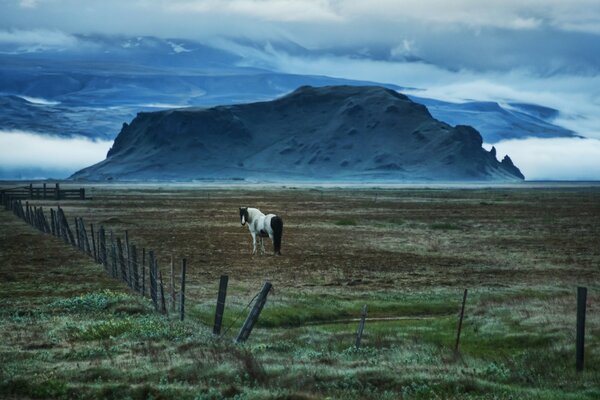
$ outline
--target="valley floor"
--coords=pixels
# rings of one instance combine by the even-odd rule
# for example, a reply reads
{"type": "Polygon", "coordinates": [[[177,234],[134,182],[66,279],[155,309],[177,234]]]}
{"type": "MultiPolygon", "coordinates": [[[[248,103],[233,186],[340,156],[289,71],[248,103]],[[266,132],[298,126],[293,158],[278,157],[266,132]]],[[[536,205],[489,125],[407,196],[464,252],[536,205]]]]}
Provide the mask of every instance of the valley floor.
{"type": "MultiPolygon", "coordinates": [[[[127,229],[132,244],[154,250],[165,278],[173,255],[178,275],[180,258],[187,258],[186,321],[156,313],[149,301],[108,276],[95,261],[54,237],[40,233],[5,210],[0,212],[0,398],[235,398],[452,399],[592,399],[600,397],[600,187],[583,185],[534,187],[454,188],[264,187],[218,187],[155,185],[89,185],[85,191],[92,200],[59,202],[70,222],[77,216],[122,236],[127,229]],[[270,256],[271,244],[266,242],[267,255],[252,256],[249,230],[239,225],[239,206],[252,206],[282,215],[284,220],[283,257],[270,256]],[[577,285],[588,287],[585,372],[575,373],[575,313],[577,285]],[[247,313],[246,307],[267,279],[274,286],[249,342],[238,346],[232,342],[247,313]],[[220,275],[230,276],[222,337],[213,337],[211,330],[220,275]],[[464,288],[469,288],[459,358],[453,355],[459,309],[464,288]],[[362,304],[367,304],[369,313],[360,350],[353,347],[362,304]]],[[[47,208],[57,206],[53,200],[29,202],[47,208]]]]}

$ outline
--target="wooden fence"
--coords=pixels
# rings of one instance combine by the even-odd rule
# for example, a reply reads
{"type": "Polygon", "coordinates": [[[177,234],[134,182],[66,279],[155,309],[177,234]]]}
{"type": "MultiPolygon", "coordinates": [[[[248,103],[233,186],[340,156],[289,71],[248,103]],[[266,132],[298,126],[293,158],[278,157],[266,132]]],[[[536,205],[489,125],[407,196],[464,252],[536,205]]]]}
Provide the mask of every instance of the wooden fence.
{"type": "Polygon", "coordinates": [[[14,199],[46,199],[65,200],[69,199],[78,200],[86,200],[85,188],[73,189],[61,189],[59,183],[55,183],[54,187],[43,182],[42,186],[34,186],[32,183],[26,186],[16,187],[5,189],[0,189],[0,202],[4,204],[6,198],[7,200],[14,199]]]}

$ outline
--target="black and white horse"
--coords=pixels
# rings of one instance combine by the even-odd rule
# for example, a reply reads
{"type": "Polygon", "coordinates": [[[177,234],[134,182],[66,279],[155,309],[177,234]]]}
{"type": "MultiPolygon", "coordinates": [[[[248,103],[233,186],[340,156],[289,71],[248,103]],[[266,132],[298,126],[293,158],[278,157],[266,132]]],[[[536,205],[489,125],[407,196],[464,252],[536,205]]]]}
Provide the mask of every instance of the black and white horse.
{"type": "Polygon", "coordinates": [[[283,223],[282,218],[274,214],[264,214],[259,210],[255,208],[244,207],[240,207],[240,221],[242,226],[248,223],[248,227],[253,240],[253,250],[252,255],[256,254],[257,235],[259,236],[262,254],[265,252],[263,238],[268,237],[272,240],[274,248],[274,255],[281,255],[281,244],[283,229],[283,223]]]}

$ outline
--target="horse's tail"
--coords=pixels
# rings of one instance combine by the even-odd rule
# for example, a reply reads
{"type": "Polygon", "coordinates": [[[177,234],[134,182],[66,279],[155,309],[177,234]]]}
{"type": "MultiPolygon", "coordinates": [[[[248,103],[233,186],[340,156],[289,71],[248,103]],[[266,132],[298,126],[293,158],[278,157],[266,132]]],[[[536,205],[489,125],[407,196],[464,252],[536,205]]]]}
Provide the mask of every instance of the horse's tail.
{"type": "Polygon", "coordinates": [[[271,220],[271,227],[273,231],[274,254],[281,255],[281,244],[283,229],[283,223],[282,219],[278,216],[274,216],[271,220]]]}

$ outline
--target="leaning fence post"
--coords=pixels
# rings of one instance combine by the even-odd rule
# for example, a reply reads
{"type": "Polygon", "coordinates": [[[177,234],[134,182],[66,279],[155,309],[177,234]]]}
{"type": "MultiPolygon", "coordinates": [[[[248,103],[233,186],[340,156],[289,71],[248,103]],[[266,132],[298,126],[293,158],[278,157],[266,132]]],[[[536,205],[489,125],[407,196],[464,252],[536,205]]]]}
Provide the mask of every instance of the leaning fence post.
{"type": "Polygon", "coordinates": [[[355,345],[356,349],[359,349],[360,347],[361,342],[364,329],[366,316],[367,316],[368,308],[367,304],[364,304],[362,308],[361,314],[361,318],[358,329],[356,339],[355,345]]]}
{"type": "Polygon", "coordinates": [[[464,289],[463,297],[460,315],[457,328],[457,333],[454,351],[454,356],[458,356],[459,352],[460,334],[461,336],[462,325],[464,314],[465,307],[467,296],[468,290],[464,289]]]}
{"type": "Polygon", "coordinates": [[[89,240],[83,219],[84,218],[80,218],[80,229],[82,233],[83,242],[85,249],[84,249],[86,254],[91,257],[93,256],[92,253],[89,240]]]}
{"type": "Polygon", "coordinates": [[[186,265],[187,261],[186,258],[183,258],[182,261],[181,281],[180,290],[180,321],[184,321],[185,311],[185,289],[186,269],[186,265]]]}
{"type": "Polygon", "coordinates": [[[93,223],[90,223],[90,227],[92,244],[93,252],[92,256],[93,256],[95,262],[98,263],[98,252],[97,252],[95,236],[94,227],[93,223]]]}
{"type": "Polygon", "coordinates": [[[217,303],[214,322],[213,333],[215,335],[220,335],[221,328],[224,311],[228,281],[228,275],[224,275],[220,277],[220,281],[218,295],[217,303]]]}
{"type": "Polygon", "coordinates": [[[267,281],[262,288],[252,309],[248,315],[236,339],[236,342],[239,343],[243,342],[247,340],[253,328],[256,323],[263,308],[266,302],[268,293],[269,293],[272,287],[271,283],[267,281]]]}
{"type": "Polygon", "coordinates": [[[587,295],[587,287],[577,287],[577,320],[576,343],[576,370],[579,372],[583,371],[584,367],[584,352],[585,330],[586,307],[587,295]]]}

